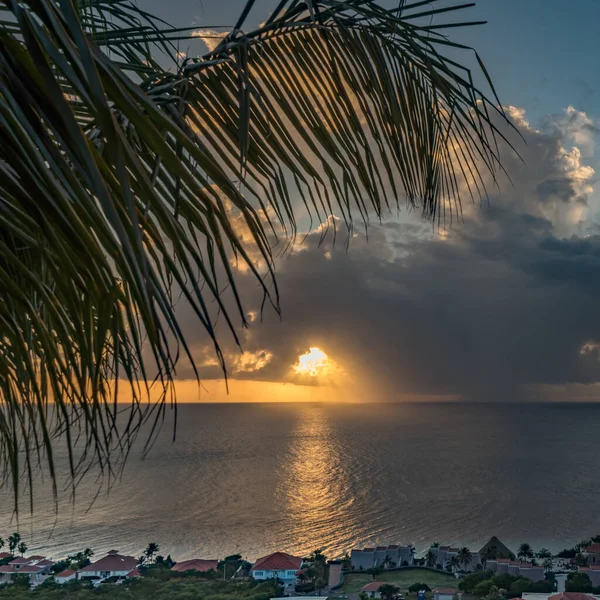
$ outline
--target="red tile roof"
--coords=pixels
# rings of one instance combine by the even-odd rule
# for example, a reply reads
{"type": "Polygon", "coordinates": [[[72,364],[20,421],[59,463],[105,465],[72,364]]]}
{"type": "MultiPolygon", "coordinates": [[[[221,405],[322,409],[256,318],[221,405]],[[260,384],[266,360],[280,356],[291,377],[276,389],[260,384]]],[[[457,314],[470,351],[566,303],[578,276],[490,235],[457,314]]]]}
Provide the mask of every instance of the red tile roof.
{"type": "Polygon", "coordinates": [[[564,592],[549,596],[548,600],[597,600],[591,595],[583,593],[571,592],[564,592]]]}
{"type": "Polygon", "coordinates": [[[0,552],[0,559],[3,559],[8,558],[12,556],[12,554],[8,552],[0,552]]]}
{"type": "Polygon", "coordinates": [[[363,552],[373,552],[374,550],[374,548],[365,548],[364,547],[363,552]]]}
{"type": "Polygon", "coordinates": [[[40,572],[44,570],[44,567],[39,566],[35,565],[26,565],[16,570],[15,569],[15,573],[32,573],[32,574],[40,572]]]}
{"type": "Polygon", "coordinates": [[[67,569],[55,575],[55,578],[62,578],[69,577],[76,574],[76,571],[72,569],[67,569]]]}
{"type": "Polygon", "coordinates": [[[55,564],[53,561],[47,559],[43,559],[36,563],[36,566],[51,566],[55,564]]]}
{"type": "Polygon", "coordinates": [[[173,571],[180,572],[184,572],[190,570],[201,572],[206,572],[212,569],[216,571],[218,564],[218,560],[194,559],[190,559],[192,560],[182,561],[177,563],[170,569],[173,571]]]}
{"type": "Polygon", "coordinates": [[[17,571],[8,565],[0,565],[0,573],[13,573],[17,572],[17,571]]]}
{"type": "Polygon", "coordinates": [[[138,567],[137,567],[131,571],[128,573],[127,573],[126,577],[131,578],[137,578],[142,576],[141,572],[140,572],[138,567]]]}
{"type": "Polygon", "coordinates": [[[585,552],[592,553],[600,553],[600,543],[595,543],[585,548],[585,552]]]}
{"type": "Polygon", "coordinates": [[[23,557],[19,557],[9,562],[10,565],[22,565],[27,564],[31,561],[29,560],[31,559],[23,557]]]}
{"type": "Polygon", "coordinates": [[[435,589],[431,591],[435,594],[443,594],[448,595],[452,594],[453,596],[456,592],[456,590],[452,588],[435,588],[435,589]]]}
{"type": "Polygon", "coordinates": [[[375,581],[367,584],[363,587],[361,591],[364,592],[375,592],[379,591],[379,588],[385,583],[381,582],[377,582],[375,581]]]}
{"type": "Polygon", "coordinates": [[[136,558],[129,556],[124,556],[112,553],[103,558],[81,569],[80,572],[109,571],[126,571],[128,572],[137,567],[138,561],[136,558]]]}
{"type": "Polygon", "coordinates": [[[375,550],[380,551],[384,551],[388,549],[386,546],[379,546],[375,548],[377,549],[375,550]]]}
{"type": "Polygon", "coordinates": [[[388,546],[388,549],[392,550],[399,549],[399,545],[392,545],[388,546]]]}
{"type": "Polygon", "coordinates": [[[28,557],[30,561],[35,560],[43,560],[47,557],[40,555],[33,555],[28,557]]]}
{"type": "Polygon", "coordinates": [[[251,570],[270,570],[274,571],[285,570],[292,570],[297,571],[300,567],[302,563],[302,558],[293,556],[293,555],[283,552],[277,552],[258,559],[253,566],[251,570]]]}

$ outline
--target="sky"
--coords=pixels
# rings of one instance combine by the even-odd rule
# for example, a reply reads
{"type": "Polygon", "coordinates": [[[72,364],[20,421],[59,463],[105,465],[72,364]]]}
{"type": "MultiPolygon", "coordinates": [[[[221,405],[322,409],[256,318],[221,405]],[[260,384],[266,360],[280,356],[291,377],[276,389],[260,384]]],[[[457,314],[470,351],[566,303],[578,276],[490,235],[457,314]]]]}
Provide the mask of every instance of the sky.
{"type": "MultiPolygon", "coordinates": [[[[475,21],[487,20],[487,26],[452,30],[452,38],[478,49],[513,124],[522,136],[521,161],[506,147],[501,156],[512,181],[503,180],[486,205],[465,206],[463,222],[437,232],[413,213],[394,216],[369,229],[369,240],[360,232],[353,237],[348,252],[342,245],[320,244],[320,232],[314,229],[289,256],[277,262],[277,278],[281,294],[282,319],[268,309],[262,314],[254,279],[242,273],[237,277],[251,323],[241,334],[245,353],[240,355],[234,345],[223,339],[231,381],[228,395],[209,345],[185,305],[177,307],[204,379],[201,391],[190,385],[191,369],[179,368],[181,401],[324,400],[367,401],[440,400],[507,401],[600,401],[600,310],[596,299],[600,290],[600,199],[596,184],[598,169],[597,135],[600,116],[597,24],[600,18],[600,4],[593,0],[578,0],[576,4],[555,0],[481,0],[467,15],[475,21]]],[[[207,28],[232,25],[245,2],[241,1],[139,0],[141,5],[177,25],[207,28]]],[[[262,21],[277,2],[257,0],[248,22],[251,27],[262,21]]]]}

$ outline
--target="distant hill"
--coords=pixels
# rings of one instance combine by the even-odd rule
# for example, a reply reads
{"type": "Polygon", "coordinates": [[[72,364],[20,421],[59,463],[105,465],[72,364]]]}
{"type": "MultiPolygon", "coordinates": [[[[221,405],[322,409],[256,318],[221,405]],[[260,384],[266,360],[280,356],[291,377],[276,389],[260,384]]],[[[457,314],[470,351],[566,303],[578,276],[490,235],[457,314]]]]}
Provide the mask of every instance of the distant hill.
{"type": "Polygon", "coordinates": [[[496,558],[514,559],[515,554],[494,535],[479,551],[479,553],[482,559],[489,558],[489,559],[496,558]]]}

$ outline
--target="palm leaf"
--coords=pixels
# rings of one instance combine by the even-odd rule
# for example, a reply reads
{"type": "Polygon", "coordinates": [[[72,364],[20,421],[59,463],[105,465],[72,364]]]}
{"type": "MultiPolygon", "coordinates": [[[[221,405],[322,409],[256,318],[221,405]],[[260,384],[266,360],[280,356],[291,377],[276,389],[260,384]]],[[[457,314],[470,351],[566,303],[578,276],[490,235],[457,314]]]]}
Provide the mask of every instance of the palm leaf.
{"type": "MultiPolygon", "coordinates": [[[[175,303],[180,295],[192,307],[226,374],[226,367],[215,331],[216,311],[223,317],[234,340],[245,321],[243,302],[237,291],[232,257],[252,271],[269,303],[279,311],[272,251],[279,238],[294,239],[300,216],[325,222],[332,213],[340,215],[351,232],[356,218],[365,223],[400,205],[417,206],[428,219],[453,219],[460,211],[460,190],[465,182],[472,196],[485,195],[483,171],[495,172],[498,163],[496,115],[502,111],[477,88],[469,71],[443,52],[465,50],[442,35],[436,17],[468,6],[436,7],[436,1],[404,3],[390,11],[369,0],[285,0],[259,29],[245,33],[241,30],[252,5],[250,1],[233,29],[214,51],[200,58],[178,59],[177,40],[193,38],[193,31],[171,27],[126,0],[2,0],[0,29],[0,279],[4,292],[0,304],[0,461],[14,489],[17,509],[22,476],[31,486],[34,470],[42,465],[56,482],[54,448],[59,437],[67,444],[72,485],[94,465],[112,481],[143,424],[150,421],[151,442],[169,404],[173,404],[177,363],[184,358],[196,369],[193,355],[176,316],[175,303]],[[117,402],[124,386],[134,398],[125,418],[117,402]],[[234,223],[240,217],[247,235],[241,236],[234,223]],[[158,393],[158,400],[147,405],[148,395],[158,393]]],[[[477,56],[485,80],[491,81],[477,56]]]]}

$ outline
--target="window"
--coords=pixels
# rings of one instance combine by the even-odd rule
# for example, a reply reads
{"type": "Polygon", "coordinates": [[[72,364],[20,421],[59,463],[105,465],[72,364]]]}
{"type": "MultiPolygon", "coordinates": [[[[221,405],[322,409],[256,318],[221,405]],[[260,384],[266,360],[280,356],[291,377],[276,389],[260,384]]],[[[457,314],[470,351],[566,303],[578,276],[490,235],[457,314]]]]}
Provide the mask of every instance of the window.
{"type": "Polygon", "coordinates": [[[264,572],[262,571],[255,571],[254,574],[255,576],[260,577],[264,576],[264,572]]]}

